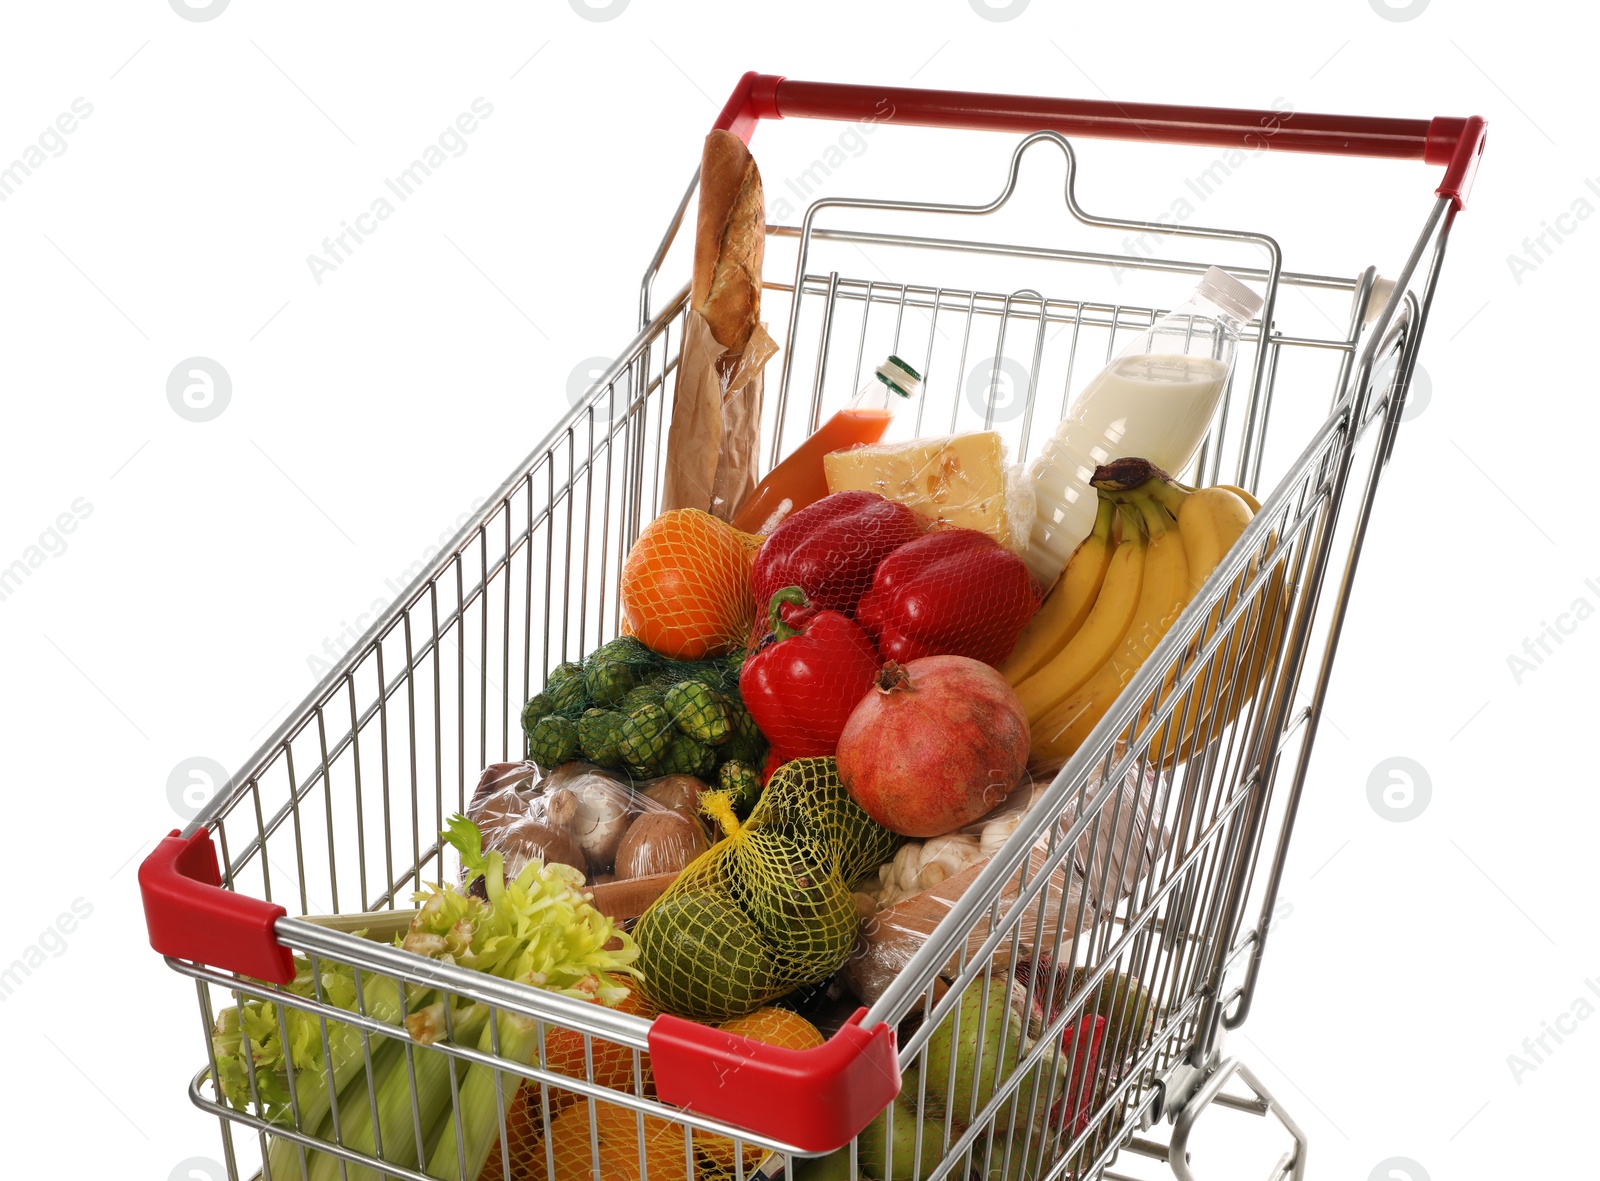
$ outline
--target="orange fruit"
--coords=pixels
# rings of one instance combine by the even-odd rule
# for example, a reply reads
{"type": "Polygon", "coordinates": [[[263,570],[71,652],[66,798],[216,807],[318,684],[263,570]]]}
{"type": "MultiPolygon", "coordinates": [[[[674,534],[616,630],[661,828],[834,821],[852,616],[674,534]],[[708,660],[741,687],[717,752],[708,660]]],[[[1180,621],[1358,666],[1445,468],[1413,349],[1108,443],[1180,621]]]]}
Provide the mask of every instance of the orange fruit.
{"type": "Polygon", "coordinates": [[[809,1049],[823,1045],[825,1040],[820,1032],[809,1021],[790,1010],[774,1006],[767,1006],[745,1015],[731,1019],[721,1024],[720,1028],[726,1032],[778,1047],[797,1050],[809,1049]]]}
{"type": "MultiPolygon", "coordinates": [[[[825,1040],[821,1033],[806,1019],[786,1009],[769,1006],[722,1023],[720,1027],[724,1031],[769,1045],[795,1050],[811,1049],[823,1045],[825,1040]]],[[[726,1171],[732,1177],[735,1166],[736,1145],[732,1139],[696,1131],[694,1135],[696,1151],[706,1163],[726,1171]]],[[[743,1149],[745,1174],[757,1167],[766,1150],[746,1144],[743,1149]]]]}
{"type": "MultiPolygon", "coordinates": [[[[543,1102],[547,1094],[553,1118],[581,1098],[576,1093],[552,1088],[545,1090],[537,1083],[525,1080],[506,1106],[506,1149],[512,1170],[506,1175],[499,1143],[494,1146],[478,1181],[522,1181],[526,1178],[543,1177],[545,1166],[543,1139],[543,1102]]],[[[633,1049],[594,1038],[591,1051],[594,1068],[594,1083],[633,1094],[633,1049]]],[[[546,1061],[548,1070],[581,1079],[587,1078],[583,1035],[575,1031],[546,1025],[545,1038],[546,1061]]],[[[628,995],[614,1007],[617,1011],[650,1018],[657,1015],[636,983],[619,980],[630,988],[628,995]]],[[[652,1080],[649,1056],[641,1055],[642,1080],[648,1093],[652,1080]]]]}
{"type": "MultiPolygon", "coordinates": [[[[633,1087],[633,1049],[597,1038],[592,1040],[592,1055],[594,1067],[594,1082],[598,1085],[631,1091],[633,1087]]],[[[587,1077],[583,1034],[568,1029],[546,1026],[546,1061],[549,1070],[580,1079],[587,1077]]],[[[619,1012],[652,1019],[657,1013],[636,982],[618,980],[629,988],[629,993],[613,1008],[619,1012]]],[[[643,1055],[641,1062],[645,1083],[650,1081],[649,1055],[643,1055]]]]}
{"type": "Polygon", "coordinates": [[[761,540],[742,533],[700,509],[677,509],[664,513],[643,530],[624,563],[619,585],[624,629],[659,654],[672,659],[693,660],[725,653],[747,640],[755,612],[750,576],[752,555],[761,540]]]}
{"type": "MultiPolygon", "coordinates": [[[[651,1116],[644,1116],[641,1142],[640,1116],[633,1110],[607,1103],[596,1103],[592,1119],[589,1102],[580,1102],[564,1110],[551,1124],[550,1145],[555,1167],[553,1181],[639,1181],[648,1173],[649,1181],[669,1181],[690,1175],[683,1126],[651,1116]]],[[[544,1153],[541,1145],[530,1177],[544,1181],[544,1153]]]]}

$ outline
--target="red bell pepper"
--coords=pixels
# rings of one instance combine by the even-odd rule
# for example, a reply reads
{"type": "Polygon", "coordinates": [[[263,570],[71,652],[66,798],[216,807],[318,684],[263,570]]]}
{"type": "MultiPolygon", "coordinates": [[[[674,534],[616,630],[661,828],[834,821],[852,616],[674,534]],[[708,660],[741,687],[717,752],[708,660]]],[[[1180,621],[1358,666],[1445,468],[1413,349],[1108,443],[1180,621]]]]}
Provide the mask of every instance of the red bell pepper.
{"type": "Polygon", "coordinates": [[[929,655],[959,655],[997,666],[1008,656],[1020,632],[1039,607],[1039,590],[1024,562],[985,533],[968,529],[952,528],[933,532],[900,546],[878,565],[871,588],[857,605],[856,618],[873,639],[884,659],[904,663],[929,655]]]}
{"type": "Polygon", "coordinates": [[[923,524],[912,510],[870,491],[845,491],[828,496],[791,515],[766,538],[752,567],[752,587],[757,605],[768,603],[780,589],[798,586],[817,608],[851,613],[871,584],[875,568],[884,557],[921,534],[923,524]]]}
{"type": "Polygon", "coordinates": [[[1094,1102],[1102,1049],[1107,1023],[1105,1017],[1092,1013],[1084,1013],[1076,1024],[1062,1031],[1062,1056],[1070,1065],[1070,1076],[1064,1095],[1056,1103],[1051,1111],[1052,1122],[1063,1131],[1063,1138],[1069,1141],[1087,1130],[1094,1102]]]}
{"type": "Polygon", "coordinates": [[[743,663],[739,683],[742,701],[771,745],[772,754],[780,763],[799,758],[833,756],[845,724],[861,698],[872,689],[880,662],[871,641],[859,625],[838,611],[816,609],[798,586],[789,586],[771,596],[769,608],[770,634],[743,663]]]}

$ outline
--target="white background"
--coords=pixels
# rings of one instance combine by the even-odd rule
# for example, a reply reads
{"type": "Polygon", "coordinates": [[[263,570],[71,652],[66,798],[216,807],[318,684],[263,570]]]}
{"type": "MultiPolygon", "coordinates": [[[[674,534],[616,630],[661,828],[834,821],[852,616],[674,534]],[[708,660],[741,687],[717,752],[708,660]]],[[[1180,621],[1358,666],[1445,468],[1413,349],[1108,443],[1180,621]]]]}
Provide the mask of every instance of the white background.
{"type": "MultiPolygon", "coordinates": [[[[93,109],[0,204],[0,320],[4,353],[0,565],[53,550],[0,605],[10,872],[0,931],[0,965],[22,957],[75,901],[88,913],[3,1003],[9,1174],[75,1176],[206,1177],[219,1139],[184,1096],[202,1056],[192,990],[147,950],[134,878],[137,859],[175,823],[167,777],[186,758],[238,765],[314,683],[309,661],[533,447],[565,408],[573,369],[632,336],[638,277],[694,166],[701,138],[739,72],[1029,93],[1414,116],[1484,114],[1492,125],[1482,176],[1458,228],[1421,357],[1432,398],[1405,427],[1377,509],[1284,889],[1289,910],[1271,944],[1256,1013],[1232,1043],[1312,1135],[1311,1174],[1421,1177],[1577,1176],[1589,1168],[1600,1022],[1567,1016],[1600,969],[1592,909],[1596,623],[1582,620],[1520,684],[1507,659],[1580,597],[1600,608],[1590,461],[1599,424],[1589,340],[1600,218],[1584,221],[1518,275],[1507,260],[1581,198],[1600,210],[1600,156],[1591,128],[1592,38],[1572,9],[1434,3],[1382,15],[1367,1],[1033,6],[985,20],[964,0],[768,5],[651,2],[583,16],[562,0],[474,5],[233,3],[211,20],[187,20],[162,3],[10,5],[0,40],[0,164],[21,156],[80,97],[93,109]],[[319,284],[305,261],[480,96],[494,109],[426,185],[319,284]],[[167,374],[194,355],[215,359],[231,377],[232,399],[212,421],[190,422],[168,405],[167,374]],[[1368,775],[1393,755],[1420,763],[1433,792],[1422,816],[1395,824],[1368,805],[1368,775]],[[1564,1041],[1519,1075],[1507,1060],[1559,1019],[1564,1041]],[[48,536],[78,501],[73,533],[48,536]]],[[[1415,164],[1317,162],[1270,155],[1210,200],[1206,220],[1278,234],[1292,268],[1353,274],[1371,261],[1390,272],[1425,215],[1435,172],[1415,164]]],[[[1007,138],[889,131],[829,178],[823,191],[978,199],[996,188],[1007,138]]],[[[1108,214],[1154,216],[1208,153],[1085,143],[1084,201],[1108,214]]],[[[1244,1114],[1215,1111],[1193,1144],[1202,1177],[1263,1176],[1282,1145],[1244,1114]]],[[[755,144],[772,197],[839,132],[792,122],[764,128],[755,144]]]]}

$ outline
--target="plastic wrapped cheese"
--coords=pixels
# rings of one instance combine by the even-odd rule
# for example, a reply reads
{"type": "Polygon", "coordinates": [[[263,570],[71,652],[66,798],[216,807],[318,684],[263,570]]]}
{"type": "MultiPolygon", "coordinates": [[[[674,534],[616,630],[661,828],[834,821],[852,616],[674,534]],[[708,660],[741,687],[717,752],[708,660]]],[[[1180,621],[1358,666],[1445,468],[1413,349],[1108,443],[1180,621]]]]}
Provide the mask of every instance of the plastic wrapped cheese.
{"type": "Polygon", "coordinates": [[[1035,509],[1030,487],[1020,468],[1009,466],[1006,447],[998,432],[987,431],[857,447],[827,454],[824,461],[829,491],[863,490],[875,492],[938,522],[982,531],[1014,551],[1026,545],[1035,509]]]}

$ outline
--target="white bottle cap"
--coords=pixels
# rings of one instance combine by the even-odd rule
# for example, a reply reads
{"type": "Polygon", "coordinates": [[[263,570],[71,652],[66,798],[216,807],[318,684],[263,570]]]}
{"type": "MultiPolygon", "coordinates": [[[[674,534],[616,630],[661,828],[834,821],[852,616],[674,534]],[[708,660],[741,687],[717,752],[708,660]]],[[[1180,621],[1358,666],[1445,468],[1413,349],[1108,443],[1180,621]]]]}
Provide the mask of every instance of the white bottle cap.
{"type": "Polygon", "coordinates": [[[1214,266],[1204,272],[1197,289],[1199,293],[1243,322],[1251,320],[1263,306],[1263,299],[1246,285],[1222,269],[1214,266]]]}

